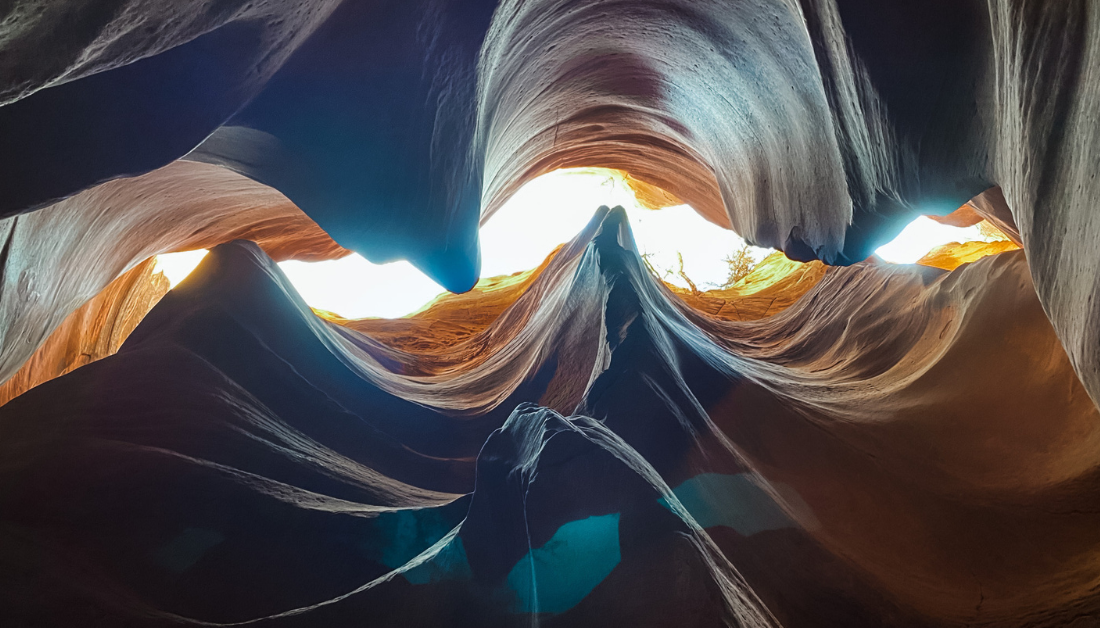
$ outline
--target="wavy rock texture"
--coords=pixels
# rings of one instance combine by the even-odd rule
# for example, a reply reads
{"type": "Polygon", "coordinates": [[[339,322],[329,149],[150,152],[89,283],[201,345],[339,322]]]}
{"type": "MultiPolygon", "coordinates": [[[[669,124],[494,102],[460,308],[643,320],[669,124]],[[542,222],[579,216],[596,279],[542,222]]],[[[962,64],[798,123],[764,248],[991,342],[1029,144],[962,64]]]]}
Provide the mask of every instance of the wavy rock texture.
{"type": "Polygon", "coordinates": [[[177,162],[141,177],[109,182],[34,213],[0,220],[0,335],[0,380],[9,379],[69,315],[134,266],[159,253],[204,248],[242,237],[255,240],[276,259],[335,259],[348,254],[280,193],[222,168],[190,162],[177,162]]]}
{"type": "Polygon", "coordinates": [[[935,248],[915,263],[947,270],[953,270],[966,263],[970,263],[987,256],[1020,249],[1017,245],[1010,241],[1004,240],[989,242],[974,241],[963,243],[952,243],[935,248]]]}
{"type": "MultiPolygon", "coordinates": [[[[0,9],[0,377],[12,392],[70,368],[71,349],[99,355],[109,319],[131,325],[146,292],[87,304],[156,253],[219,245],[196,275],[161,300],[116,353],[31,389],[0,409],[0,615],[11,625],[166,625],[247,622],[299,625],[930,625],[1054,626],[1095,624],[1100,567],[1096,499],[1100,380],[1100,178],[1100,12],[1090,0],[378,0],[58,0],[17,0],[0,9]],[[407,258],[452,291],[470,290],[479,275],[477,227],[530,178],[563,166],[614,167],[629,173],[652,206],[682,200],[756,244],[779,248],[804,267],[774,257],[768,271],[722,294],[678,295],[645,273],[618,212],[605,213],[538,271],[442,301],[405,323],[323,321],[304,305],[270,259],[339,257],[354,249],[375,261],[407,258]],[[1003,231],[1022,248],[944,270],[863,262],[917,214],[947,214],[964,204],[1003,231]]],[[[951,267],[974,256],[956,250],[935,263],[951,267]]]]}
{"type": "Polygon", "coordinates": [[[206,625],[239,622],[274,625],[480,625],[634,625],[849,626],[1064,625],[1098,612],[1094,584],[1100,575],[1100,523],[1094,511],[1100,420],[1037,301],[1022,252],[998,254],[948,272],[928,267],[864,264],[829,271],[800,299],[779,314],[753,321],[725,320],[693,309],[645,271],[620,210],[602,210],[586,231],[559,252],[495,321],[453,345],[458,356],[448,365],[438,351],[376,338],[313,315],[267,256],[249,242],[216,247],[193,274],[159,302],[118,352],[31,390],[0,408],[0,610],[18,624],[206,625]],[[464,354],[472,344],[492,357],[479,360],[464,354]]]}
{"type": "Polygon", "coordinates": [[[287,0],[207,3],[196,0],[99,0],[53,3],[17,0],[4,6],[3,59],[0,65],[0,135],[6,139],[0,147],[0,165],[9,178],[0,199],[0,215],[9,216],[40,207],[110,179],[144,173],[168,164],[191,150],[245,103],[255,96],[287,58],[332,12],[338,1],[287,0]]]}
{"type": "Polygon", "coordinates": [[[36,386],[91,362],[114,354],[138,324],[152,308],[170,289],[169,282],[161,273],[154,274],[155,259],[150,258],[119,277],[92,299],[68,316],[64,321],[10,379],[0,385],[0,405],[36,386]]]}
{"type": "Polygon", "coordinates": [[[968,227],[985,221],[1007,239],[1022,247],[1022,242],[1020,234],[1005,200],[1002,191],[998,188],[992,188],[975,197],[953,212],[944,216],[928,216],[933,220],[950,226],[961,227],[968,227]]]}
{"type": "Polygon", "coordinates": [[[1088,391],[1100,400],[1100,250],[1100,223],[1090,218],[1100,185],[1094,175],[1100,152],[1094,103],[1100,100],[1100,15],[1089,0],[908,0],[886,3],[863,0],[630,0],[536,0],[390,0],[371,2],[282,0],[63,2],[46,5],[25,0],[5,8],[0,83],[0,169],[7,175],[0,193],[0,214],[22,214],[110,179],[148,172],[181,157],[231,168],[282,192],[342,245],[377,261],[407,258],[453,292],[469,290],[478,278],[477,222],[493,213],[525,180],[566,165],[620,168],[692,205],[713,222],[732,226],[755,244],[783,249],[791,258],[847,265],[864,260],[918,214],[945,214],[994,187],[1003,202],[975,204],[1008,234],[1017,228],[1042,302],[1088,391]]]}

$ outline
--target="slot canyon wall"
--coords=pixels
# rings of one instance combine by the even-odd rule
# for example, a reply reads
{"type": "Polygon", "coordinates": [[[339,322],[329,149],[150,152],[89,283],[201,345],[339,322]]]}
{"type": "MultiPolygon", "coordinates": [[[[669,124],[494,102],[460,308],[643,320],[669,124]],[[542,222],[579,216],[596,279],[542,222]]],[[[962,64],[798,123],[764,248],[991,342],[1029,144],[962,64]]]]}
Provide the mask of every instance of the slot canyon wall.
{"type": "Polygon", "coordinates": [[[1092,207],[1100,189],[1100,7],[1087,0],[525,0],[15,1],[0,8],[0,550],[0,620],[13,626],[370,625],[1091,626],[1100,623],[1100,224],[1092,207]],[[686,201],[709,220],[782,252],[729,290],[696,294],[667,287],[645,269],[621,209],[599,208],[587,228],[531,272],[479,283],[478,227],[529,179],[571,165],[627,171],[654,204],[686,201]],[[355,251],[376,262],[406,258],[452,292],[408,319],[350,321],[309,309],[273,262],[332,259],[355,251]],[[919,265],[883,265],[870,254],[921,213],[958,225],[988,220],[1013,242],[935,250],[919,265]],[[150,273],[152,255],[211,247],[199,269],[171,292],[150,273]]]}

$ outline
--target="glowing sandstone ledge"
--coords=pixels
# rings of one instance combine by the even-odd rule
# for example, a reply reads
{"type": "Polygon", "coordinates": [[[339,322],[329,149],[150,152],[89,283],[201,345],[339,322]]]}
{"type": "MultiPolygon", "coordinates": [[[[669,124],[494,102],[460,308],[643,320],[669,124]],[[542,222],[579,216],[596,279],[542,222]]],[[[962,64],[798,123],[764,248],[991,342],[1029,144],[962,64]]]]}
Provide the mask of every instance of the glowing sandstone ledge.
{"type": "Polygon", "coordinates": [[[133,268],[110,284],[101,292],[67,317],[64,321],[33,354],[14,375],[0,385],[0,404],[7,403],[11,399],[36,386],[91,362],[114,354],[149,311],[169,289],[167,279],[152,274],[154,260],[150,259],[133,268]]]}
{"type": "Polygon", "coordinates": [[[1019,250],[1019,246],[1008,240],[1003,241],[954,243],[935,248],[916,263],[946,270],[954,270],[963,264],[971,263],[984,257],[1010,251],[1019,250]]]}

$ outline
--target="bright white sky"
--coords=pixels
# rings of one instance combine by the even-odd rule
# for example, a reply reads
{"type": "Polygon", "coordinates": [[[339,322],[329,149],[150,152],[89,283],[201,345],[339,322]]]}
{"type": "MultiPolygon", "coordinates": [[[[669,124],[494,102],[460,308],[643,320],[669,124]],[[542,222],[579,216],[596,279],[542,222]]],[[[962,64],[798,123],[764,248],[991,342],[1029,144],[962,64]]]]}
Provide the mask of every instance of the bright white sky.
{"type": "Polygon", "coordinates": [[[936,247],[953,242],[984,241],[988,239],[980,232],[978,225],[962,228],[940,224],[925,216],[920,216],[904,228],[902,232],[893,240],[877,249],[876,254],[881,258],[889,262],[901,264],[913,264],[936,247]]]}
{"type": "MultiPolygon", "coordinates": [[[[593,169],[568,169],[549,173],[525,185],[481,228],[482,278],[510,274],[535,268],[558,245],[573,238],[585,226],[600,205],[625,207],[640,251],[650,254],[649,261],[660,272],[678,269],[677,251],[683,254],[685,273],[703,290],[723,284],[729,271],[724,259],[742,247],[743,241],[734,233],[706,221],[686,204],[654,211],[640,207],[629,187],[612,172],[593,169]]],[[[309,305],[350,318],[382,317],[393,318],[413,313],[444,290],[405,261],[375,266],[355,253],[344,259],[311,263],[290,260],[279,265],[309,305]]],[[[913,263],[931,249],[944,243],[983,239],[976,226],[963,229],[945,226],[923,217],[913,222],[895,240],[876,251],[885,260],[897,263],[913,263]]],[[[205,254],[205,250],[158,255],[156,269],[163,272],[173,286],[187,276],[205,254]]],[[[750,249],[757,262],[772,251],[768,249],[750,249]]],[[[667,282],[684,285],[674,272],[665,276],[667,282]]]]}

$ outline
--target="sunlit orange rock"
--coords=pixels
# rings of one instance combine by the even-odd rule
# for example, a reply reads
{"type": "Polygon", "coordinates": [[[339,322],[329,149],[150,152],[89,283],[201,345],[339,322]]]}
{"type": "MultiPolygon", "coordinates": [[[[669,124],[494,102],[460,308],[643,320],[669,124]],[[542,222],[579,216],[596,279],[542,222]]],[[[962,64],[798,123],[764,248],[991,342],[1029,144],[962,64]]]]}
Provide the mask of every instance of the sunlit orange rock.
{"type": "Polygon", "coordinates": [[[514,303],[540,274],[546,269],[562,247],[558,247],[537,268],[511,275],[481,279],[471,292],[460,294],[443,293],[414,313],[398,319],[368,319],[348,320],[330,312],[318,311],[319,315],[329,320],[364,333],[395,348],[421,355],[449,351],[458,343],[483,330],[500,316],[502,312],[514,303]]]}
{"type": "Polygon", "coordinates": [[[0,405],[36,386],[91,362],[114,354],[144,317],[169,290],[168,280],[160,273],[153,273],[155,259],[148,259],[109,284],[106,288],[67,317],[12,377],[0,386],[0,405]]]}
{"type": "Polygon", "coordinates": [[[1022,242],[1019,230],[1009,209],[1000,188],[994,187],[976,196],[953,212],[943,216],[930,215],[928,218],[945,225],[957,227],[968,227],[985,221],[985,229],[993,232],[1013,242],[1018,246],[1022,247],[1022,242]]]}
{"type": "Polygon", "coordinates": [[[959,228],[963,228],[975,225],[983,220],[983,216],[976,210],[972,204],[968,202],[955,211],[943,216],[931,215],[927,217],[938,223],[959,228]]]}
{"type": "Polygon", "coordinates": [[[1020,249],[1017,244],[1009,240],[1002,240],[990,242],[974,241],[962,243],[951,243],[939,246],[935,248],[916,262],[918,264],[948,270],[954,270],[963,264],[974,262],[983,257],[1020,249]]]}
{"type": "Polygon", "coordinates": [[[669,285],[670,289],[691,306],[712,316],[728,320],[750,321],[776,314],[788,308],[813,287],[826,273],[827,267],[818,261],[803,263],[790,260],[781,252],[775,252],[766,257],[746,276],[729,288],[695,292],[669,285]]]}
{"type": "Polygon", "coordinates": [[[0,382],[10,377],[72,312],[104,290],[112,281],[156,254],[209,247],[239,238],[256,240],[274,259],[323,260],[349,255],[281,193],[224,168],[182,160],[142,176],[108,182],[31,214],[0,220],[1,261],[3,269],[0,286],[0,382]]]}
{"type": "Polygon", "coordinates": [[[635,178],[625,171],[620,171],[624,180],[633,192],[638,203],[645,208],[653,210],[684,204],[682,200],[666,190],[660,187],[635,178]]]}

